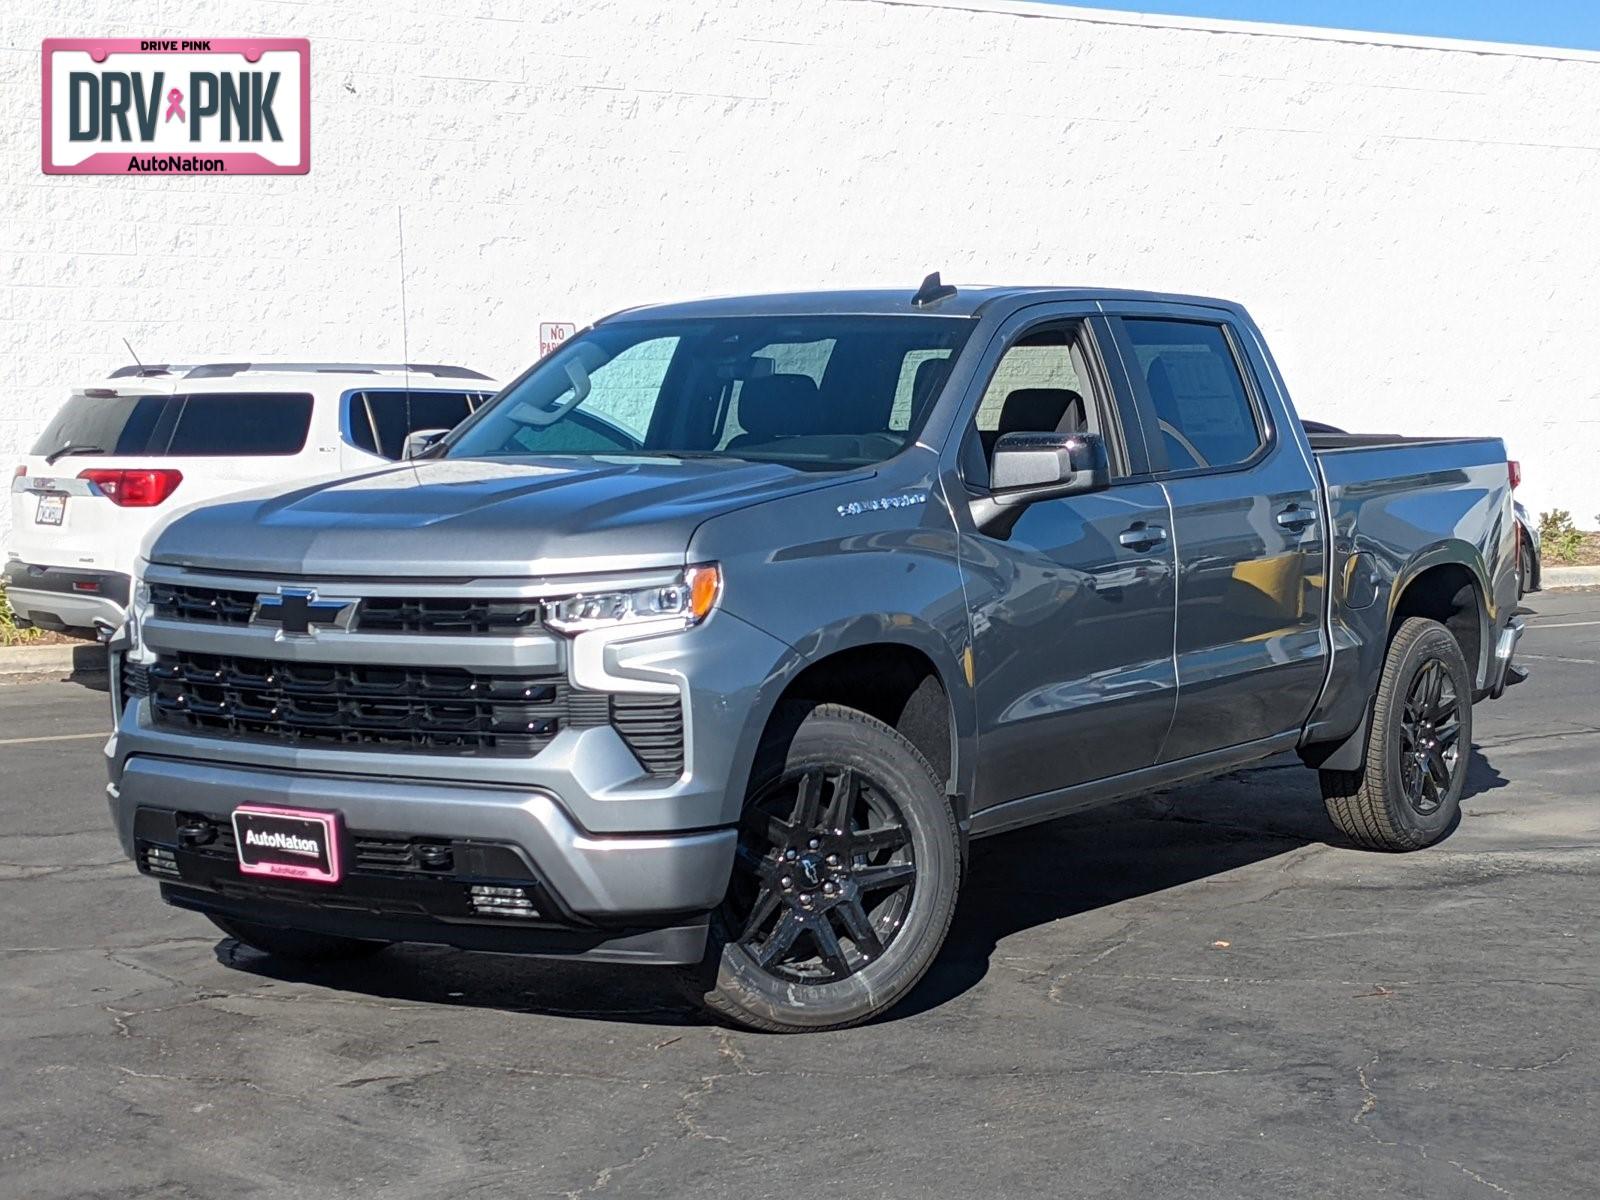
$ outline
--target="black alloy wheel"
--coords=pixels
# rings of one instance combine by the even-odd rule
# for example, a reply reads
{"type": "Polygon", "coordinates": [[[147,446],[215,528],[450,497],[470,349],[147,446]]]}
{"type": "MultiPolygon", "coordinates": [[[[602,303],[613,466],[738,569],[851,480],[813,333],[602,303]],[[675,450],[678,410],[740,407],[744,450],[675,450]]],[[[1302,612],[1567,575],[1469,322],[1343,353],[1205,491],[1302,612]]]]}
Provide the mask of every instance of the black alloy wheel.
{"type": "Polygon", "coordinates": [[[1378,850],[1403,851],[1420,849],[1446,836],[1458,821],[1471,752],[1473,677],[1458,640],[1447,627],[1429,618],[1404,618],[1390,642],[1380,674],[1366,733],[1364,763],[1358,768],[1322,768],[1318,774],[1328,814],[1339,830],[1356,844],[1378,850]]]}
{"type": "Polygon", "coordinates": [[[1428,816],[1436,813],[1451,789],[1460,752],[1459,740],[1461,732],[1460,700],[1454,683],[1440,658],[1426,659],[1413,679],[1407,693],[1400,724],[1400,743],[1402,784],[1408,802],[1419,815],[1428,816]]]}
{"type": "Polygon", "coordinates": [[[763,971],[800,984],[830,983],[845,979],[879,958],[900,932],[916,886],[917,868],[907,824],[885,787],[856,768],[826,764],[787,771],[753,797],[743,822],[727,911],[737,942],[763,971]]]}
{"type": "Polygon", "coordinates": [[[843,1029],[887,1013],[929,970],[951,925],[962,876],[962,838],[945,782],[905,735],[870,715],[843,705],[796,701],[779,706],[763,735],[746,793],[726,900],[710,915],[705,956],[679,974],[691,997],[718,1018],[755,1031],[793,1033],[843,1029]]]}

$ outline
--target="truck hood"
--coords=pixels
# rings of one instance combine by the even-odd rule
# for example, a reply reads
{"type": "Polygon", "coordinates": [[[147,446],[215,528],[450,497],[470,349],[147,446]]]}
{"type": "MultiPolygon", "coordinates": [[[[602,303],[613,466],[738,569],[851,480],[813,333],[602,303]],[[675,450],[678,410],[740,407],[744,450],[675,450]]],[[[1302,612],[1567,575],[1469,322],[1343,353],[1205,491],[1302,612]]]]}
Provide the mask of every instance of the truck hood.
{"type": "Polygon", "coordinates": [[[834,486],[861,473],[816,475],[773,464],[720,460],[566,457],[557,459],[424,461],[322,484],[252,493],[178,515],[154,536],[144,555],[153,562],[206,569],[293,576],[534,576],[682,566],[693,530],[709,517],[788,495],[834,486]]]}

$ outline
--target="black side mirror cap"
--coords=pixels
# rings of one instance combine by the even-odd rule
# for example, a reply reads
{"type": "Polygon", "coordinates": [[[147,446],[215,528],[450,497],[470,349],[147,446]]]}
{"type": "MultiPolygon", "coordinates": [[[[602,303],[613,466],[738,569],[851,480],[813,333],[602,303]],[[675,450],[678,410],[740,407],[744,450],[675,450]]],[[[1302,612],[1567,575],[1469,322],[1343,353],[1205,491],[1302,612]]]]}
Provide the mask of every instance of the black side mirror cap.
{"type": "Polygon", "coordinates": [[[990,471],[990,494],[973,501],[974,522],[985,532],[999,537],[1007,536],[1025,507],[1042,500],[1103,490],[1110,486],[1109,456],[1102,438],[1094,433],[1017,433],[1004,434],[996,443],[990,471]]]}

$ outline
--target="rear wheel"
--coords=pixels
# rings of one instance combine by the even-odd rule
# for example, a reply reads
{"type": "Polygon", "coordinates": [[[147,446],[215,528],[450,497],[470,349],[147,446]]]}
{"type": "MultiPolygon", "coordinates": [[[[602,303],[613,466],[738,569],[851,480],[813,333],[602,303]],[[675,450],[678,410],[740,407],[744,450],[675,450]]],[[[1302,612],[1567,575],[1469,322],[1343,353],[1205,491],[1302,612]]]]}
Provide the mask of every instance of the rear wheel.
{"type": "Polygon", "coordinates": [[[1471,747],[1472,678],[1457,640],[1443,625],[1423,617],[1404,620],[1391,643],[1380,678],[1368,739],[1365,767],[1358,771],[1319,771],[1327,811],[1340,830],[1357,843],[1373,849],[1412,850],[1431,844],[1449,832],[1457,818],[1471,747]]]}
{"type": "Polygon", "coordinates": [[[957,826],[943,788],[925,759],[897,731],[857,710],[828,705],[782,713],[763,751],[747,799],[733,878],[725,901],[713,918],[706,961],[690,978],[697,999],[715,1013],[742,1026],[770,1032],[801,1032],[857,1025],[887,1010],[920,980],[939,951],[953,915],[960,874],[957,826]]]}
{"type": "Polygon", "coordinates": [[[349,938],[298,930],[280,928],[213,915],[208,918],[227,935],[253,948],[276,958],[306,962],[330,962],[365,958],[385,948],[390,943],[349,938]]]}
{"type": "Polygon", "coordinates": [[[1517,579],[1518,589],[1519,600],[1530,590],[1535,590],[1533,554],[1531,547],[1524,542],[1519,551],[1517,579]]]}

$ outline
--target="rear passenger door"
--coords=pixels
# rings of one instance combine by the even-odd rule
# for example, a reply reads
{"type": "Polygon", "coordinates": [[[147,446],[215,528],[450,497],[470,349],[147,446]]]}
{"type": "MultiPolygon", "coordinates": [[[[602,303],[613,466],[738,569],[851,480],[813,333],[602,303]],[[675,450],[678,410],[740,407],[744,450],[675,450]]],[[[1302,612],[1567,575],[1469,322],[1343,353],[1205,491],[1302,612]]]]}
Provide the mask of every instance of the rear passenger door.
{"type": "Polygon", "coordinates": [[[1137,402],[1153,474],[1170,501],[1177,568],[1176,658],[1178,690],[1175,716],[1159,760],[1169,762],[1299,729],[1323,681],[1323,544],[1315,476],[1300,442],[1282,424],[1291,419],[1267,372],[1253,361],[1250,333],[1221,310],[1187,306],[1129,306],[1112,323],[1119,355],[1137,402]]]}

